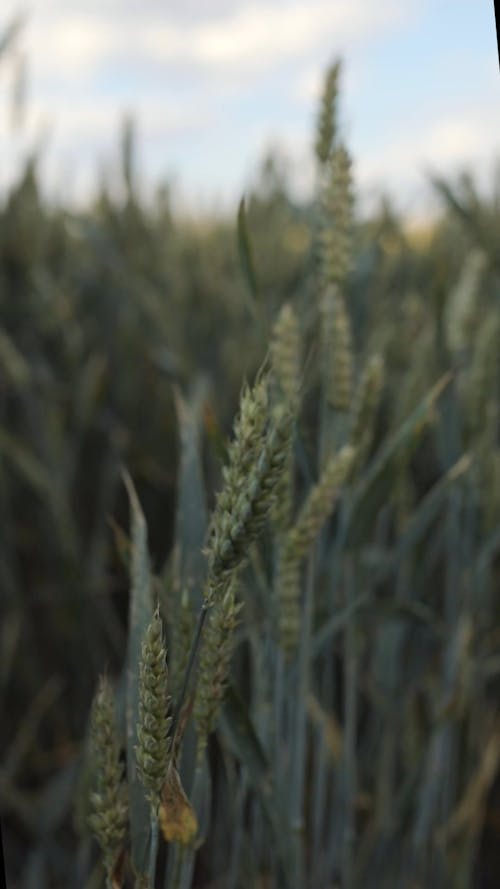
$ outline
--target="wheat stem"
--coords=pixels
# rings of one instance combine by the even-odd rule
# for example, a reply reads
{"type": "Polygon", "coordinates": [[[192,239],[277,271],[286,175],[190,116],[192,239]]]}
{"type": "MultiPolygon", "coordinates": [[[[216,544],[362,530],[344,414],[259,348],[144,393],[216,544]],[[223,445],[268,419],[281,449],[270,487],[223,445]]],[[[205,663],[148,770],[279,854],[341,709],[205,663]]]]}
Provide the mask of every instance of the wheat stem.
{"type": "Polygon", "coordinates": [[[305,758],[307,721],[306,716],[306,704],[309,685],[310,645],[312,624],[314,581],[316,565],[316,553],[312,553],[308,561],[307,574],[302,617],[302,629],[298,657],[298,671],[297,694],[295,709],[295,722],[294,743],[292,757],[292,777],[290,806],[292,831],[295,835],[293,869],[295,889],[303,889],[304,884],[303,863],[303,835],[304,831],[303,802],[305,774],[305,758]]]}
{"type": "Polygon", "coordinates": [[[176,706],[173,718],[171,734],[172,740],[172,749],[176,750],[176,735],[179,724],[179,720],[186,697],[192,672],[196,659],[201,639],[203,628],[207,614],[211,606],[209,602],[204,600],[199,612],[193,640],[185,673],[183,683],[176,706]]]}
{"type": "MultiPolygon", "coordinates": [[[[183,846],[178,857],[178,874],[173,882],[173,889],[191,889],[194,867],[196,850],[193,842],[189,847],[183,846]]],[[[202,800],[203,782],[202,778],[204,766],[203,757],[198,757],[190,796],[196,809],[200,809],[202,800]]]]}
{"type": "MultiPolygon", "coordinates": [[[[345,634],[344,695],[344,826],[342,863],[343,885],[346,889],[353,889],[354,881],[354,862],[353,858],[355,835],[354,812],[354,804],[357,782],[356,755],[356,733],[357,711],[356,686],[357,680],[357,662],[355,646],[356,629],[355,624],[355,614],[351,613],[347,622],[345,634]]],[[[346,605],[352,605],[354,590],[352,556],[346,556],[345,567],[346,605]]]]}
{"type": "Polygon", "coordinates": [[[158,841],[159,837],[158,824],[158,820],[156,812],[152,808],[151,813],[150,845],[149,854],[149,859],[148,876],[150,889],[155,889],[156,862],[158,851],[158,841]]]}

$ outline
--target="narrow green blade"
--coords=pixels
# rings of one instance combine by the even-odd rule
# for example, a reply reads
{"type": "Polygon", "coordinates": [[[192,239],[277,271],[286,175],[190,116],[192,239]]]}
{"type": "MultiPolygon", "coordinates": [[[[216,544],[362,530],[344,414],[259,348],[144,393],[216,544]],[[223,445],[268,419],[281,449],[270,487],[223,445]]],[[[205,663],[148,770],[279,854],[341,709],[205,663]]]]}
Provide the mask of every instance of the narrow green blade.
{"type": "Polygon", "coordinates": [[[273,785],[270,766],[255,729],[246,705],[231,683],[226,692],[224,705],[221,716],[221,731],[231,752],[247,771],[250,785],[260,802],[265,819],[273,838],[272,843],[279,855],[286,886],[290,883],[290,865],[291,859],[287,849],[288,832],[284,815],[284,806],[277,796],[276,789],[273,785]]]}
{"type": "Polygon", "coordinates": [[[237,220],[237,231],[239,254],[242,269],[251,299],[251,307],[254,311],[258,295],[258,286],[253,257],[248,231],[246,215],[245,200],[243,196],[239,204],[237,220]]]}
{"type": "Polygon", "coordinates": [[[150,811],[137,773],[135,748],[137,743],[137,726],[139,706],[139,667],[142,640],[147,627],[152,620],[153,608],[150,564],[148,551],[146,522],[130,476],[125,471],[123,475],[129,498],[131,511],[131,584],[129,614],[129,630],[127,660],[126,716],[127,758],[127,771],[129,796],[132,864],[137,875],[144,875],[147,870],[147,857],[150,823],[150,811]]]}
{"type": "Polygon", "coordinates": [[[405,447],[412,447],[418,440],[420,433],[427,425],[439,398],[453,378],[451,373],[446,373],[431,389],[393,436],[391,436],[374,459],[354,492],[348,523],[347,537],[349,544],[353,545],[361,539],[387,496],[392,484],[392,467],[395,456],[405,447]]]}
{"type": "Polygon", "coordinates": [[[175,388],[175,399],[181,438],[181,459],[175,532],[179,588],[197,591],[198,595],[194,603],[199,605],[201,601],[201,587],[206,567],[206,561],[202,551],[207,528],[207,511],[201,461],[200,431],[201,413],[205,398],[206,386],[202,379],[188,400],[184,399],[179,390],[175,388]]]}

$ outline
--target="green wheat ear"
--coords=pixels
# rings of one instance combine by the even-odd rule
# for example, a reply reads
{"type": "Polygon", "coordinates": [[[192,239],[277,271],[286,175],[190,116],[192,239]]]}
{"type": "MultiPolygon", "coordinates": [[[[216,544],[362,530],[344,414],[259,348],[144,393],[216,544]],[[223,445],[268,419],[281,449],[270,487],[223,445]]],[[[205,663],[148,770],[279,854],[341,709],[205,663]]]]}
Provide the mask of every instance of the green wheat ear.
{"type": "Polygon", "coordinates": [[[350,445],[345,445],[339,452],[328,459],[318,481],[311,489],[301,509],[294,525],[282,540],[279,551],[276,584],[278,600],[278,621],[279,643],[288,658],[296,648],[300,630],[300,565],[334,507],[343,485],[349,477],[356,455],[355,449],[350,445]]]}
{"type": "Polygon", "coordinates": [[[285,303],[281,308],[273,328],[273,332],[270,349],[272,370],[278,387],[280,396],[287,401],[293,401],[297,398],[300,382],[301,354],[301,342],[298,319],[295,312],[289,303],[285,303]]]}
{"type": "Polygon", "coordinates": [[[235,431],[235,439],[229,453],[229,464],[224,473],[224,486],[218,496],[211,524],[211,534],[206,550],[208,561],[208,573],[205,595],[206,605],[212,605],[215,599],[225,588],[233,572],[245,562],[250,546],[262,530],[275,499],[276,489],[288,456],[294,421],[294,411],[290,405],[278,404],[272,409],[267,408],[267,401],[261,400],[258,383],[248,395],[248,402],[235,431]],[[253,416],[255,406],[254,428],[260,431],[258,440],[247,427],[244,417],[253,416]],[[247,460],[242,445],[247,440],[251,459],[247,460]]]}
{"type": "Polygon", "coordinates": [[[300,511],[295,524],[289,533],[287,548],[294,557],[300,559],[304,558],[324,523],[332,511],[342,486],[350,475],[356,456],[356,449],[348,444],[343,446],[339,453],[331,456],[327,461],[318,481],[311,489],[300,511]]]}
{"type": "Polygon", "coordinates": [[[330,156],[335,141],[337,122],[337,114],[338,84],[341,67],[341,61],[337,61],[329,67],[326,73],[318,117],[315,147],[316,156],[320,164],[325,164],[330,156]]]}
{"type": "Polygon", "coordinates": [[[331,408],[343,413],[349,413],[353,396],[353,353],[350,321],[343,296],[336,287],[331,286],[325,290],[321,303],[323,348],[324,354],[324,370],[326,381],[326,397],[331,408]]]}
{"type": "Polygon", "coordinates": [[[162,622],[157,608],[150,624],[146,631],[142,645],[139,682],[139,717],[137,729],[138,743],[136,749],[138,772],[153,810],[158,810],[162,790],[166,780],[169,762],[170,746],[169,732],[172,718],[168,715],[170,700],[168,694],[168,674],[166,660],[166,651],[164,646],[162,622]]]}
{"type": "Polygon", "coordinates": [[[125,843],[128,824],[128,809],[122,764],[120,760],[120,749],[115,720],[115,710],[112,692],[108,679],[102,676],[93,702],[90,720],[90,753],[93,776],[93,789],[90,794],[90,805],[89,826],[95,836],[102,851],[106,871],[109,881],[114,872],[125,843]]]}
{"type": "Polygon", "coordinates": [[[380,401],[384,379],[384,363],[381,355],[375,354],[369,360],[359,383],[352,409],[351,432],[351,440],[357,451],[356,460],[356,466],[360,466],[366,457],[372,444],[376,416],[380,401]]]}
{"type": "Polygon", "coordinates": [[[300,574],[301,559],[293,551],[291,546],[284,544],[279,549],[276,580],[276,589],[278,600],[278,633],[279,643],[287,658],[291,656],[296,649],[298,643],[300,631],[300,605],[301,601],[300,574]]]}
{"type": "Polygon", "coordinates": [[[345,147],[341,145],[334,150],[325,171],[325,178],[321,198],[322,210],[321,227],[319,233],[319,251],[321,280],[324,287],[342,284],[350,269],[352,257],[352,235],[354,199],[350,157],[345,147]]]}
{"type": "MultiPolygon", "coordinates": [[[[274,325],[270,351],[272,369],[279,400],[298,409],[299,397],[301,362],[301,340],[298,319],[291,305],[287,303],[281,309],[274,325]]],[[[278,533],[284,532],[289,527],[292,515],[294,494],[294,471],[293,442],[291,437],[288,452],[283,471],[277,485],[275,501],[272,511],[272,519],[278,533]]]]}
{"type": "Polygon", "coordinates": [[[199,672],[194,707],[194,714],[198,736],[198,755],[204,750],[209,735],[215,727],[220,711],[225,690],[234,643],[235,632],[242,604],[237,602],[235,597],[237,582],[237,576],[233,575],[222,598],[215,603],[210,613],[200,653],[199,672]]]}

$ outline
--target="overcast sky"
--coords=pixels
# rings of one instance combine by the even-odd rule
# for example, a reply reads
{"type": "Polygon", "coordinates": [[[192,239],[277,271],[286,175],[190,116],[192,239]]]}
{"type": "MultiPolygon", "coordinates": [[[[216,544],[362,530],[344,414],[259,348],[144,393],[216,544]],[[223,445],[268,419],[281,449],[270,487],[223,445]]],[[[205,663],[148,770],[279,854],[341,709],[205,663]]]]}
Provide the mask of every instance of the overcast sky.
{"type": "Polygon", "coordinates": [[[353,155],[355,176],[364,195],[382,187],[397,197],[399,206],[410,213],[422,211],[424,172],[429,167],[448,175],[467,165],[487,181],[500,150],[500,82],[493,0],[263,0],[31,0],[30,4],[1,0],[0,26],[23,7],[28,19],[17,50],[27,63],[28,100],[23,128],[13,131],[8,108],[14,65],[0,65],[0,189],[11,181],[27,153],[40,144],[45,187],[67,199],[86,199],[102,171],[111,176],[118,156],[119,130],[124,114],[132,112],[136,120],[141,176],[146,184],[169,179],[189,206],[234,205],[251,180],[266,149],[277,145],[287,155],[296,188],[304,190],[311,184],[313,129],[322,74],[326,65],[339,55],[344,59],[341,117],[343,135],[353,155]]]}

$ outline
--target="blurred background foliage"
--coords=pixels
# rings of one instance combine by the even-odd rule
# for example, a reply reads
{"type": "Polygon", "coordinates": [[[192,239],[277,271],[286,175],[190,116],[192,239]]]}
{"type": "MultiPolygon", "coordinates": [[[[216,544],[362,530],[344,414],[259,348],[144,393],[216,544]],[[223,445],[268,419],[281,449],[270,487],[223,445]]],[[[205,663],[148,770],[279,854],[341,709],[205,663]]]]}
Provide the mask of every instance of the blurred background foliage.
{"type": "MultiPolygon", "coordinates": [[[[304,337],[309,391],[316,392],[312,358],[317,347],[315,205],[294,201],[278,159],[264,159],[256,186],[240,209],[240,220],[217,217],[187,221],[174,212],[166,186],[146,203],[136,183],[133,125],[125,123],[117,159],[124,189],[118,198],[103,185],[95,204],[79,213],[43,200],[35,155],[0,203],[0,650],[1,742],[0,803],[9,885],[27,887],[76,886],[80,849],[72,811],[82,746],[97,676],[105,669],[117,676],[125,654],[128,599],[127,550],[128,508],[119,469],[125,464],[134,479],[147,520],[154,571],[161,579],[173,548],[181,441],[175,399],[204,385],[201,437],[206,500],[211,505],[243,379],[251,379],[266,354],[270,331],[280,305],[289,300],[298,308],[304,337]]],[[[447,824],[454,881],[410,885],[494,887],[500,884],[499,672],[500,498],[500,172],[484,200],[467,173],[454,183],[436,177],[434,184],[443,201],[440,218],[417,231],[409,228],[385,198],[371,217],[355,220],[355,263],[346,286],[357,365],[376,350],[385,355],[386,379],[373,453],[398,429],[444,372],[454,375],[433,420],[366,507],[366,521],[357,530],[356,559],[380,574],[375,605],[368,613],[361,662],[360,691],[358,836],[367,871],[375,872],[384,854],[397,856],[395,844],[410,823],[405,800],[395,810],[398,775],[407,777],[404,792],[421,808],[416,829],[426,836],[447,824]],[[442,813],[428,814],[443,735],[434,731],[441,718],[456,740],[447,778],[450,798],[442,813]],[[439,500],[436,485],[464,453],[472,460],[464,483],[439,500]],[[450,639],[456,643],[447,696],[438,680],[450,639]],[[406,762],[390,773],[395,732],[405,734],[406,762]],[[398,815],[399,828],[375,843],[380,817],[390,823],[398,815]],[[469,849],[467,877],[461,863],[462,845],[469,849]],[[406,600],[406,611],[392,607],[397,597],[406,600]],[[396,558],[397,572],[383,569],[396,558]]],[[[213,886],[224,843],[224,814],[219,812],[195,885],[213,886]]],[[[303,446],[313,447],[315,397],[303,409],[303,446]]],[[[341,713],[320,713],[333,738],[343,730],[341,713]]],[[[360,886],[403,886],[390,871],[384,883],[366,879],[360,886]]],[[[235,663],[234,685],[245,690],[243,660],[235,663]]],[[[6,62],[12,26],[2,45],[6,62]]]]}

